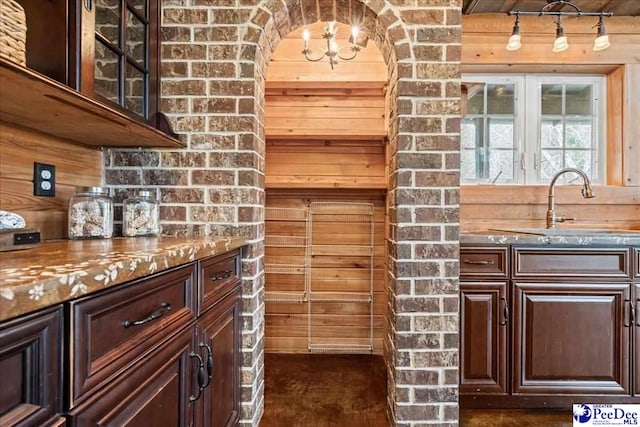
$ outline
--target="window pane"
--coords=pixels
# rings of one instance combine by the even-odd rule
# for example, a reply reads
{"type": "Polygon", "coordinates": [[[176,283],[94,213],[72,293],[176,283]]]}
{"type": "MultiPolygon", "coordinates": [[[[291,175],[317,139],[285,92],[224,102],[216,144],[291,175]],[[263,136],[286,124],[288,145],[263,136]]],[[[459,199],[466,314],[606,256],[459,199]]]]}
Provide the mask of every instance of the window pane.
{"type": "Polygon", "coordinates": [[[514,123],[513,119],[493,118],[488,118],[489,136],[489,146],[492,148],[505,148],[512,149],[514,146],[514,123]]]}
{"type": "Polygon", "coordinates": [[[592,146],[592,123],[591,119],[566,119],[566,129],[565,146],[568,148],[581,148],[590,149],[592,146]]]}
{"type": "Polygon", "coordinates": [[[591,168],[591,151],[569,150],[565,152],[565,161],[566,167],[572,167],[577,168],[582,170],[589,176],[593,178],[591,168]]]}
{"type": "Polygon", "coordinates": [[[550,115],[548,114],[558,115],[562,114],[562,84],[542,84],[541,87],[541,110],[543,115],[550,115]]]}
{"type": "Polygon", "coordinates": [[[476,150],[467,150],[463,149],[461,153],[461,180],[472,181],[478,179],[476,165],[476,150]]]}
{"type": "Polygon", "coordinates": [[[483,118],[467,118],[469,117],[462,119],[461,124],[461,146],[464,148],[474,148],[482,146],[483,134],[483,118]]]}
{"type": "Polygon", "coordinates": [[[115,103],[119,103],[120,99],[119,94],[119,63],[120,57],[108,47],[98,40],[96,40],[95,47],[94,86],[95,93],[115,103]]]}
{"type": "Polygon", "coordinates": [[[126,55],[132,60],[136,61],[140,67],[146,68],[146,64],[145,57],[146,59],[145,46],[146,36],[145,32],[146,28],[144,23],[137,18],[131,11],[127,10],[126,46],[126,55]]]}
{"type": "Polygon", "coordinates": [[[543,119],[541,122],[541,127],[540,131],[541,137],[541,148],[561,148],[563,145],[562,140],[563,142],[563,131],[562,120],[558,119],[543,119]]]}
{"type": "Polygon", "coordinates": [[[563,151],[559,150],[542,150],[541,155],[542,155],[541,162],[541,180],[549,180],[559,171],[564,167],[563,162],[563,151]]]}
{"type": "Polygon", "coordinates": [[[484,114],[484,89],[477,91],[473,96],[468,99],[467,108],[467,114],[484,114]]]}
{"type": "Polygon", "coordinates": [[[488,114],[514,114],[514,84],[490,84],[487,88],[487,110],[488,114]]]}
{"type": "Polygon", "coordinates": [[[512,181],[514,178],[514,151],[510,150],[491,150],[489,154],[490,159],[489,164],[489,179],[493,180],[499,175],[497,182],[512,181]]]}
{"type": "Polygon", "coordinates": [[[126,83],[125,90],[126,94],[125,101],[125,107],[130,110],[144,117],[144,106],[145,84],[145,75],[136,68],[130,64],[127,64],[126,71],[126,83]]]}
{"type": "Polygon", "coordinates": [[[591,115],[592,97],[592,85],[588,84],[566,84],[566,115],[591,115]]]}
{"type": "Polygon", "coordinates": [[[95,31],[100,34],[114,46],[119,46],[120,24],[120,0],[95,0],[95,31]]]}

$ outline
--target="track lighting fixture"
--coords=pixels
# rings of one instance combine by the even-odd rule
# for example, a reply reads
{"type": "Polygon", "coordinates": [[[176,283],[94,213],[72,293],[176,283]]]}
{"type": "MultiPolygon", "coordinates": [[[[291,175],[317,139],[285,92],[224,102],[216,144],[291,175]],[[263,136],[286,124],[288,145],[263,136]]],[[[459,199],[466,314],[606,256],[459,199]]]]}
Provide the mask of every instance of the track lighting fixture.
{"type": "Polygon", "coordinates": [[[507,12],[510,16],[515,15],[516,18],[512,32],[505,49],[510,51],[514,51],[521,48],[520,24],[519,19],[520,15],[553,16],[557,16],[556,27],[556,37],[554,41],[552,51],[556,52],[566,51],[569,47],[568,39],[564,32],[562,21],[562,16],[598,16],[599,20],[595,27],[597,27],[597,38],[594,40],[593,51],[600,51],[609,47],[610,43],[606,30],[604,22],[604,17],[613,16],[612,12],[584,12],[576,5],[572,2],[567,0],[547,0],[547,4],[538,11],[525,11],[515,10],[507,12]],[[566,6],[574,9],[571,11],[567,11],[561,10],[566,6]]]}

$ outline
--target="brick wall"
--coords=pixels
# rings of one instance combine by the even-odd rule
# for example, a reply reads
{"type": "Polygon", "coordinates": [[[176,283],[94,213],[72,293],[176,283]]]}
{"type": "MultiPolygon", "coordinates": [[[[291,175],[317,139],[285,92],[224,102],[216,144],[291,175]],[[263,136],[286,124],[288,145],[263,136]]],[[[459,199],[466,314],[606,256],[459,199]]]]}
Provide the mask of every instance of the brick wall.
{"type": "Polygon", "coordinates": [[[305,23],[334,20],[350,24],[357,21],[379,48],[389,66],[391,102],[389,138],[390,172],[388,203],[390,216],[388,290],[389,315],[385,351],[388,373],[389,414],[396,426],[457,425],[458,415],[457,394],[458,372],[458,245],[460,46],[461,0],[163,0],[162,65],[162,107],[189,148],[177,151],[145,150],[111,150],[105,153],[105,184],[114,187],[120,201],[126,189],[143,187],[154,190],[161,202],[161,218],[164,234],[243,235],[252,241],[243,264],[243,325],[242,424],[256,426],[262,413],[263,391],[264,291],[263,265],[264,205],[264,74],[271,53],[289,32],[305,23]]]}

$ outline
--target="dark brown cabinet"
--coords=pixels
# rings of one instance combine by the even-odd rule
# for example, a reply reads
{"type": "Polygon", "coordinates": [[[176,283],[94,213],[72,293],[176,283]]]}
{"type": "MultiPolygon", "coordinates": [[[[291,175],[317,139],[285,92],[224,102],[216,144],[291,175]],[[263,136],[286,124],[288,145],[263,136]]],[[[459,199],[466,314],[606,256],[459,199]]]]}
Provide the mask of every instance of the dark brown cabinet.
{"type": "Polygon", "coordinates": [[[507,382],[507,361],[508,311],[507,282],[479,282],[465,281],[460,284],[461,292],[461,306],[460,313],[461,331],[460,354],[460,394],[504,394],[508,393],[507,382]]]}
{"type": "Polygon", "coordinates": [[[633,377],[635,378],[634,389],[634,396],[640,396],[640,284],[634,284],[634,302],[635,306],[634,311],[634,334],[633,353],[634,373],[633,377]]]}
{"type": "Polygon", "coordinates": [[[189,400],[198,395],[198,387],[192,377],[193,368],[198,365],[197,359],[191,356],[193,349],[193,332],[189,329],[184,331],[145,357],[143,363],[138,364],[114,382],[92,394],[89,399],[71,411],[70,426],[94,426],[99,425],[130,426],[189,426],[193,417],[193,406],[189,400]]]}
{"type": "Polygon", "coordinates": [[[628,284],[602,283],[576,284],[559,282],[553,283],[525,283],[517,282],[513,284],[514,297],[513,394],[630,394],[629,374],[630,334],[625,306],[629,302],[631,289],[628,284]]]}
{"type": "Polygon", "coordinates": [[[496,408],[535,407],[568,408],[573,403],[597,400],[601,403],[635,403],[640,392],[640,351],[640,325],[636,311],[640,309],[637,250],[624,245],[605,247],[583,246],[532,246],[527,245],[463,246],[460,253],[461,273],[460,393],[462,407],[492,407],[496,408]]]}
{"type": "Polygon", "coordinates": [[[0,425],[45,426],[58,421],[73,426],[113,425],[118,426],[174,426],[229,427],[238,425],[240,409],[240,310],[241,290],[240,249],[160,272],[65,303],[64,317],[62,306],[0,324],[0,425]],[[63,342],[63,324],[68,333],[63,342]],[[67,355],[62,362],[63,347],[67,355]],[[63,407],[62,396],[67,396],[63,407]]]}
{"type": "Polygon", "coordinates": [[[203,358],[207,366],[207,386],[204,390],[201,404],[198,411],[198,426],[227,427],[236,425],[239,419],[240,369],[239,352],[234,350],[239,348],[240,293],[236,290],[217,305],[204,314],[198,321],[199,335],[198,347],[201,349],[203,358]]]}
{"type": "Polygon", "coordinates": [[[42,312],[3,323],[0,328],[0,425],[5,426],[22,425],[29,426],[62,425],[65,420],[61,417],[62,409],[62,358],[62,307],[57,306],[42,312]]]}

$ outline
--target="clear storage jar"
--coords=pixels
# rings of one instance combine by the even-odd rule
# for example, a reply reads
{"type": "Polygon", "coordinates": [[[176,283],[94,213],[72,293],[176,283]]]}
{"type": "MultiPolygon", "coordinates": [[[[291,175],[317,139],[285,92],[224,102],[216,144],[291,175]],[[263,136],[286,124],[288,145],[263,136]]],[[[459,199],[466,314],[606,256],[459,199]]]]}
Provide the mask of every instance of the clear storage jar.
{"type": "Polygon", "coordinates": [[[68,225],[68,235],[70,239],[111,238],[113,233],[113,203],[107,188],[99,187],[77,187],[75,195],[71,197],[69,204],[68,225]]]}
{"type": "Polygon", "coordinates": [[[135,236],[154,236],[159,234],[159,205],[150,191],[139,190],[123,201],[123,235],[132,237],[135,236]]]}

